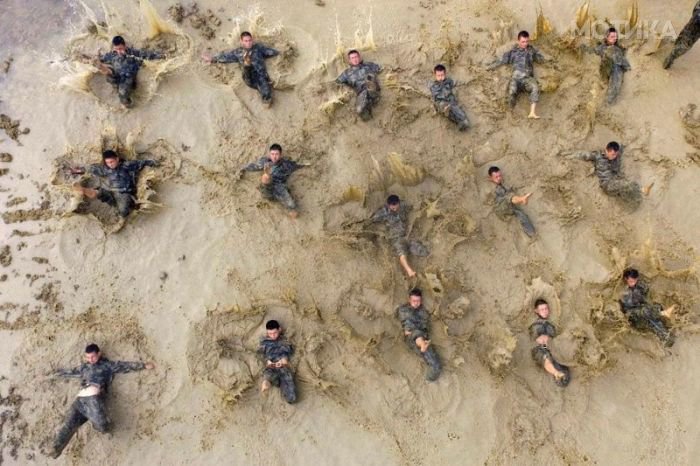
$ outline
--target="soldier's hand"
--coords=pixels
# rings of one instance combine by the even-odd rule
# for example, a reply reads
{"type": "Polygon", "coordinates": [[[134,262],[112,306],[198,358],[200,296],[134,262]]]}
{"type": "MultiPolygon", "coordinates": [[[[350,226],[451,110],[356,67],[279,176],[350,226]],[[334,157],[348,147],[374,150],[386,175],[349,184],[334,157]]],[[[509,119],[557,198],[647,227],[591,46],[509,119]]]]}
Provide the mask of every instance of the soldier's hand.
{"type": "Polygon", "coordinates": [[[573,151],[569,150],[561,150],[563,151],[559,151],[557,155],[561,157],[570,157],[573,155],[573,151]]]}
{"type": "Polygon", "coordinates": [[[201,55],[202,61],[206,64],[211,64],[212,62],[212,57],[208,54],[204,53],[201,55]]]}
{"type": "Polygon", "coordinates": [[[523,196],[522,197],[522,202],[523,204],[527,204],[529,200],[530,196],[531,198],[532,193],[528,193],[523,196]]]}
{"type": "Polygon", "coordinates": [[[271,180],[271,178],[269,174],[268,173],[264,173],[261,177],[261,183],[264,184],[270,184],[271,180]]]}
{"type": "Polygon", "coordinates": [[[146,370],[151,370],[155,369],[155,364],[151,362],[146,362],[144,366],[146,370]]]}

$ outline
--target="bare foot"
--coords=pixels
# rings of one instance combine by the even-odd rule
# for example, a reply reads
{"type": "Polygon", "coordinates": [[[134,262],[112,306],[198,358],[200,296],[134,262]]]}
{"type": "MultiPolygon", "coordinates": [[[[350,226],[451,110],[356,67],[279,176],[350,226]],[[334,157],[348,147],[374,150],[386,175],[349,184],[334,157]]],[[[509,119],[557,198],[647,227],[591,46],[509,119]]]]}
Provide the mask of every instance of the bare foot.
{"type": "Polygon", "coordinates": [[[74,191],[78,192],[91,199],[92,199],[96,198],[98,193],[97,190],[91,188],[87,188],[82,186],[78,183],[75,183],[73,186],[74,191]]]}
{"type": "Polygon", "coordinates": [[[409,278],[415,278],[417,275],[417,273],[412,269],[406,271],[408,279],[409,278]]]}
{"type": "Polygon", "coordinates": [[[424,340],[423,344],[421,345],[420,350],[423,353],[425,353],[429,347],[430,345],[430,340],[424,340]]]}
{"type": "Polygon", "coordinates": [[[674,304],[660,313],[663,316],[667,318],[672,318],[674,312],[676,307],[676,305],[674,304]]]}
{"type": "Polygon", "coordinates": [[[268,391],[271,386],[270,382],[266,380],[262,382],[261,389],[261,393],[264,394],[268,391]]]}
{"type": "Polygon", "coordinates": [[[653,182],[648,185],[642,188],[642,191],[645,196],[648,196],[650,193],[655,183],[653,182]]]}
{"type": "Polygon", "coordinates": [[[289,214],[288,214],[291,219],[296,219],[298,216],[298,211],[294,210],[289,211],[289,214]]]}
{"type": "Polygon", "coordinates": [[[533,112],[532,112],[528,115],[528,119],[540,119],[540,117],[533,112]]]}

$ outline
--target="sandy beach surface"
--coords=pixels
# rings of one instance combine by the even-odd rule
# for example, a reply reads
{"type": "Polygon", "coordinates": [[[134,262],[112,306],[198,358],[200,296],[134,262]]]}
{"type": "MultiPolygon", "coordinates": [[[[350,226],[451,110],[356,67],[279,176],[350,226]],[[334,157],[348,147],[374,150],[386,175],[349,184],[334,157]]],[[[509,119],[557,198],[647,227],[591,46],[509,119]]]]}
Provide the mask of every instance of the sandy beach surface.
{"type": "Polygon", "coordinates": [[[0,464],[233,464],[346,465],[539,464],[692,465],[700,459],[700,373],[698,249],[700,178],[699,45],[677,61],[669,72],[660,65],[670,49],[669,34],[684,27],[695,2],[617,1],[591,3],[586,17],[575,1],[526,0],[225,1],[203,0],[176,10],[171,0],[110,1],[0,0],[0,212],[0,464]],[[50,376],[55,369],[79,365],[85,344],[96,341],[110,359],[155,361],[156,370],[116,376],[108,399],[115,430],[106,436],[85,425],[57,461],[43,455],[79,387],[76,381],[50,376]],[[108,208],[75,197],[65,165],[97,163],[103,148],[118,148],[129,158],[156,158],[161,166],[144,170],[139,182],[140,209],[122,225],[108,208]],[[485,71],[485,65],[509,48],[520,28],[537,35],[534,44],[555,62],[535,67],[543,91],[537,121],[528,120],[525,95],[511,112],[504,98],[510,70],[485,71]],[[622,269],[635,265],[651,283],[654,302],[678,305],[675,346],[665,349],[654,336],[631,329],[618,307],[622,269]],[[140,72],[134,108],[126,111],[87,58],[107,49],[115,33],[133,44],[167,51],[167,60],[148,62],[140,72]],[[262,365],[255,352],[267,318],[280,319],[294,345],[299,403],[287,406],[277,390],[259,394],[262,365]],[[267,62],[276,97],[269,110],[244,83],[237,65],[203,65],[200,55],[233,48],[242,29],[283,53],[267,62]],[[611,139],[625,144],[625,176],[653,189],[636,211],[602,192],[589,163],[560,157],[561,150],[600,150],[611,139]],[[393,192],[415,207],[410,234],[430,247],[430,257],[412,259],[419,279],[406,280],[382,229],[362,222],[393,192]],[[414,284],[423,289],[444,371],[437,383],[426,382],[423,362],[406,348],[394,312],[414,284]],[[259,157],[276,141],[292,159],[310,164],[292,176],[290,186],[301,207],[299,219],[289,219],[282,208],[261,198],[256,174],[239,175],[240,167],[259,157]],[[597,57],[577,50],[607,20],[632,32],[623,41],[631,65],[618,104],[607,105],[597,57]],[[354,95],[333,83],[353,46],[381,66],[382,99],[368,123],[353,114],[354,95]],[[573,372],[571,385],[560,389],[531,359],[532,303],[541,296],[549,301],[559,333],[552,350],[573,372]],[[487,168],[500,165],[508,184],[533,195],[526,209],[539,233],[534,241],[494,214],[487,168]],[[428,89],[435,63],[446,64],[473,126],[464,134],[433,110],[428,89]]]}

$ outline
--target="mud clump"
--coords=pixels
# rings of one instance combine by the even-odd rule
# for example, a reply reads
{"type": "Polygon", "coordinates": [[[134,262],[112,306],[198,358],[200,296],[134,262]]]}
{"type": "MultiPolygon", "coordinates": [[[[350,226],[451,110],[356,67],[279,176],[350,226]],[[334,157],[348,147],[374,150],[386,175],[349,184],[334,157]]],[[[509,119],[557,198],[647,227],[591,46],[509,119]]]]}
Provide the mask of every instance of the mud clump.
{"type": "Polygon", "coordinates": [[[0,69],[2,73],[7,74],[8,73],[10,69],[14,59],[11,57],[6,60],[0,65],[0,69]]]}
{"type": "Polygon", "coordinates": [[[3,129],[10,138],[18,142],[19,140],[19,136],[28,134],[31,130],[28,128],[20,129],[21,122],[18,120],[12,120],[12,118],[5,114],[0,114],[0,128],[3,129]]]}
{"type": "Polygon", "coordinates": [[[11,154],[7,153],[0,153],[0,162],[4,162],[8,163],[13,161],[13,157],[11,154]]]}
{"type": "Polygon", "coordinates": [[[480,350],[479,356],[483,364],[495,375],[500,376],[505,375],[510,366],[517,341],[504,320],[497,316],[493,316],[486,320],[480,321],[476,326],[471,339],[480,350]]]}
{"type": "Polygon", "coordinates": [[[49,208],[50,205],[48,201],[44,201],[38,209],[17,210],[3,213],[2,216],[3,221],[7,224],[16,223],[27,221],[36,221],[47,220],[53,217],[53,213],[49,208]]]}
{"type": "Polygon", "coordinates": [[[27,197],[17,197],[12,199],[11,199],[6,202],[6,207],[13,207],[17,205],[21,204],[27,201],[27,197]]]}
{"type": "Polygon", "coordinates": [[[194,2],[186,7],[179,3],[169,7],[168,12],[170,18],[177,23],[181,24],[188,18],[191,26],[199,31],[202,37],[208,40],[213,39],[216,34],[216,30],[221,24],[221,19],[216,16],[209,8],[205,13],[200,12],[198,4],[194,2]]]}
{"type": "Polygon", "coordinates": [[[44,302],[47,306],[47,307],[55,312],[61,312],[64,308],[63,304],[59,301],[58,296],[58,290],[54,287],[54,283],[45,283],[42,287],[39,293],[34,297],[39,301],[44,302]]]}
{"type": "Polygon", "coordinates": [[[9,245],[6,245],[0,249],[0,263],[3,267],[7,267],[11,264],[12,260],[11,250],[10,249],[9,245]]]}

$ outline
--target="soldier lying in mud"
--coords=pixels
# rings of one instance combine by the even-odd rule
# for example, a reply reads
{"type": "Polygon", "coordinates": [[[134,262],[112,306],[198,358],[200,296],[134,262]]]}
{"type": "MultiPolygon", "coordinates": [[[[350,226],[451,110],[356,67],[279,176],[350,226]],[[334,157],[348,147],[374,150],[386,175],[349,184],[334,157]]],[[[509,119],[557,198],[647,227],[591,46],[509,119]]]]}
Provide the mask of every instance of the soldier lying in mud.
{"type": "Polygon", "coordinates": [[[624,73],[630,71],[631,67],[626,57],[626,49],[620,46],[618,40],[618,31],[614,28],[609,28],[606,34],[604,41],[594,48],[586,47],[582,47],[586,51],[592,52],[600,56],[601,60],[600,67],[600,72],[601,78],[608,82],[607,100],[608,104],[612,104],[617,100],[622,88],[624,73]]]}
{"type": "Polygon", "coordinates": [[[56,372],[57,377],[79,378],[81,382],[81,388],[71,406],[64,424],[56,436],[51,451],[47,453],[53,458],[58,458],[73,436],[82,425],[89,420],[97,431],[103,433],[109,432],[111,427],[105,404],[107,393],[115,374],[139,371],[146,369],[151,370],[155,368],[154,363],[112,361],[101,356],[100,348],[95,344],[89,344],[85,350],[85,363],[73,369],[61,369],[56,372]]]}
{"type": "Polygon", "coordinates": [[[282,394],[286,402],[291,404],[295,403],[297,398],[293,372],[290,367],[290,359],[294,352],[293,346],[287,340],[283,335],[283,330],[277,320],[270,320],[266,322],[266,334],[261,340],[258,352],[263,356],[265,363],[265,368],[263,371],[263,380],[261,388],[261,392],[265,393],[272,385],[279,386],[282,394]]]}
{"type": "Polygon", "coordinates": [[[672,346],[675,341],[675,337],[668,329],[664,323],[663,319],[670,319],[675,309],[675,304],[664,310],[661,304],[648,302],[649,289],[649,285],[642,280],[638,271],[633,268],[628,268],[623,273],[623,277],[626,287],[620,300],[621,309],[628,319],[631,325],[638,330],[647,331],[649,330],[656,334],[657,336],[666,347],[672,346]]]}
{"type": "Polygon", "coordinates": [[[566,387],[570,381],[570,371],[568,367],[557,362],[553,357],[550,348],[550,342],[556,335],[556,330],[554,326],[548,319],[550,312],[548,303],[544,299],[539,299],[535,301],[534,311],[537,316],[535,321],[530,327],[530,333],[536,344],[531,353],[534,360],[543,367],[546,372],[553,376],[556,384],[562,387],[566,387]]]}
{"type": "Polygon", "coordinates": [[[537,119],[541,118],[536,113],[536,109],[540,95],[540,91],[538,82],[534,75],[534,62],[543,63],[550,61],[538,50],[530,44],[530,34],[526,31],[521,31],[518,35],[516,44],[499,59],[496,60],[487,66],[487,70],[493,70],[503,65],[512,65],[513,71],[507,93],[509,106],[514,108],[518,94],[524,91],[529,93],[530,107],[529,119],[537,119]]]}
{"type": "Polygon", "coordinates": [[[512,188],[506,187],[503,183],[503,176],[499,167],[495,166],[491,166],[488,171],[488,175],[491,182],[495,184],[494,198],[495,206],[495,211],[498,217],[506,221],[510,217],[515,216],[520,223],[524,232],[530,237],[534,237],[536,233],[535,228],[526,213],[522,210],[521,206],[526,205],[532,193],[527,193],[521,196],[517,196],[512,188]]]}
{"type": "Polygon", "coordinates": [[[452,79],[447,77],[447,72],[444,65],[439,64],[434,67],[434,80],[430,86],[430,90],[434,106],[437,112],[445,116],[451,121],[455,123],[460,131],[465,131],[469,128],[470,124],[466,113],[459,103],[454,93],[456,85],[452,79]]]}
{"type": "Polygon", "coordinates": [[[417,241],[408,239],[408,216],[411,210],[411,206],[401,202],[399,196],[391,194],[387,199],[386,204],[375,212],[369,220],[373,223],[384,223],[387,228],[387,235],[393,247],[401,265],[408,277],[415,277],[417,272],[409,265],[407,257],[410,254],[414,256],[424,257],[429,255],[428,249],[421,243],[417,241]]]}
{"type": "Polygon", "coordinates": [[[202,57],[205,63],[209,64],[214,63],[238,63],[242,65],[243,71],[242,76],[243,80],[247,86],[258,91],[264,104],[268,106],[272,105],[272,91],[271,82],[266,67],[265,60],[278,55],[278,51],[272,48],[254,42],[253,35],[249,32],[245,31],[240,34],[240,47],[214,56],[204,55],[202,57]]]}
{"type": "Polygon", "coordinates": [[[380,89],[377,75],[381,72],[381,68],[378,64],[370,62],[364,62],[360,54],[357,50],[350,50],[348,53],[348,59],[350,66],[336,79],[336,83],[351,87],[356,92],[356,113],[365,121],[369,120],[372,116],[372,109],[378,102],[380,98],[380,89]]]}
{"type": "MultiPolygon", "coordinates": [[[[97,189],[84,187],[76,183],[73,188],[78,192],[91,199],[97,199],[116,208],[118,213],[122,218],[126,218],[136,207],[137,181],[139,173],[144,167],[154,167],[159,164],[154,160],[134,160],[126,161],[120,158],[118,154],[111,150],[107,150],[102,153],[103,163],[90,165],[87,170],[90,174],[100,179],[103,185],[97,189]]],[[[69,167],[70,174],[85,174],[87,169],[83,167],[69,167]]]]}
{"type": "Polygon", "coordinates": [[[652,185],[647,186],[643,189],[635,182],[627,180],[622,173],[622,156],[623,150],[619,143],[613,141],[607,144],[605,150],[593,151],[564,151],[559,154],[569,158],[593,162],[595,167],[595,173],[598,178],[600,186],[606,194],[618,197],[634,208],[638,207],[641,203],[642,199],[642,194],[648,195],[651,189],[652,185]]]}
{"type": "Polygon", "coordinates": [[[397,308],[396,313],[402,327],[405,341],[409,348],[421,356],[429,367],[425,377],[429,381],[435,381],[441,375],[441,364],[437,353],[431,344],[429,333],[430,321],[430,315],[424,307],[422,301],[422,290],[415,288],[409,292],[409,302],[397,308]]]}
{"type": "Polygon", "coordinates": [[[307,166],[286,158],[282,157],[282,147],[278,144],[271,144],[268,156],[264,156],[255,162],[248,164],[240,172],[255,171],[263,171],[261,178],[261,184],[259,188],[264,198],[281,203],[288,210],[290,218],[297,218],[298,215],[297,204],[293,198],[287,186],[287,182],[292,173],[301,168],[307,166]]]}
{"type": "Polygon", "coordinates": [[[120,102],[124,107],[129,108],[133,105],[131,96],[137,85],[137,74],[144,60],[152,60],[165,58],[164,54],[160,52],[136,49],[131,47],[127,47],[125,40],[122,36],[115,36],[112,40],[112,51],[109,52],[99,57],[98,69],[100,73],[105,75],[109,83],[112,84],[117,91],[120,102]]]}

